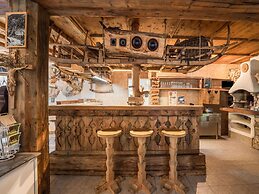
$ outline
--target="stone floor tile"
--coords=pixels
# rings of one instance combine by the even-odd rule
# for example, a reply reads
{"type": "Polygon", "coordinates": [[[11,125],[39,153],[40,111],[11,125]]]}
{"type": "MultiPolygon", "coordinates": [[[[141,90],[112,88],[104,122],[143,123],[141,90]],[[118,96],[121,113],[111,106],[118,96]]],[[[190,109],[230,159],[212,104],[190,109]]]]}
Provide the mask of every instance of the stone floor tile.
{"type": "Polygon", "coordinates": [[[231,185],[230,188],[230,194],[249,194],[251,193],[249,189],[248,185],[231,185]]]}
{"type": "MultiPolygon", "coordinates": [[[[248,146],[230,139],[210,140],[203,139],[201,142],[201,152],[206,155],[207,176],[184,176],[179,178],[189,189],[188,194],[194,194],[198,193],[205,194],[222,194],[226,193],[233,194],[259,194],[259,151],[249,148],[248,146]]],[[[83,176],[61,175],[51,175],[50,184],[51,182],[51,194],[94,194],[95,188],[101,181],[105,177],[95,176],[83,176]]],[[[121,194],[130,194],[129,189],[132,177],[126,177],[121,184],[123,188],[121,194]]],[[[153,194],[161,194],[160,185],[160,177],[152,178],[153,183],[157,189],[153,194]]]]}

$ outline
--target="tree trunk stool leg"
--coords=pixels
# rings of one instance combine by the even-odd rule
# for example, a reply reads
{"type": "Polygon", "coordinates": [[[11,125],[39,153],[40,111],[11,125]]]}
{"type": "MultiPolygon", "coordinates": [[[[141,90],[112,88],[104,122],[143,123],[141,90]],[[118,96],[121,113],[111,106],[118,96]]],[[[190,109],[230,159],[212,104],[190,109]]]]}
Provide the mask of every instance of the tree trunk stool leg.
{"type": "Polygon", "coordinates": [[[113,145],[114,143],[114,137],[117,136],[118,134],[113,134],[112,131],[107,132],[106,133],[104,129],[103,133],[98,131],[99,133],[100,134],[96,134],[100,137],[104,137],[106,141],[106,157],[107,155],[106,164],[106,173],[105,180],[96,187],[96,193],[98,194],[102,192],[107,190],[110,191],[111,194],[116,194],[120,192],[121,190],[120,186],[119,188],[119,182],[122,180],[119,177],[115,179],[113,168],[114,166],[113,158],[114,150],[113,145]],[[111,134],[108,133],[110,132],[111,134]]]}
{"type": "Polygon", "coordinates": [[[169,192],[169,193],[174,190],[179,194],[185,194],[185,186],[178,180],[177,173],[177,140],[180,136],[181,137],[185,136],[185,132],[181,135],[177,134],[177,131],[175,135],[173,132],[171,134],[168,130],[166,133],[163,129],[162,133],[166,136],[170,138],[169,153],[170,154],[169,165],[170,170],[169,171],[169,175],[168,179],[163,179],[162,182],[162,190],[165,192],[169,192]]]}
{"type": "MultiPolygon", "coordinates": [[[[148,137],[152,135],[153,131],[150,132],[143,136],[142,137],[141,131],[135,131],[135,134],[132,130],[130,133],[133,137],[137,137],[138,143],[138,167],[137,180],[134,180],[132,184],[132,188],[133,193],[137,193],[139,192],[147,194],[151,194],[154,190],[155,189],[151,183],[147,180],[146,175],[146,163],[145,159],[146,149],[146,137],[148,137]]],[[[145,131],[142,132],[145,133],[145,131]]]]}

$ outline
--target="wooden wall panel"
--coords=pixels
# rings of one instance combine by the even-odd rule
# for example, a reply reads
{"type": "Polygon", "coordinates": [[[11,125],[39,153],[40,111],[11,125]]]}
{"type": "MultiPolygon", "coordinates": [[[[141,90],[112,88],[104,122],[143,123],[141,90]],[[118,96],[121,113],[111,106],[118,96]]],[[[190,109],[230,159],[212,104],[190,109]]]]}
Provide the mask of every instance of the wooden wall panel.
{"type": "Polygon", "coordinates": [[[136,173],[137,149],[137,139],[130,136],[129,131],[138,128],[148,130],[152,129],[155,133],[146,141],[147,149],[148,166],[147,168],[149,173],[155,175],[165,175],[168,171],[168,151],[169,139],[161,134],[161,130],[168,127],[174,127],[186,131],[186,137],[178,139],[178,143],[180,164],[180,170],[185,173],[198,174],[205,174],[205,157],[199,153],[199,117],[202,111],[202,107],[192,110],[180,110],[181,106],[173,108],[169,108],[166,110],[159,109],[159,107],[154,107],[155,110],[148,109],[140,110],[142,107],[131,107],[132,110],[124,109],[119,110],[119,107],[109,107],[109,109],[100,107],[84,109],[82,106],[80,110],[76,110],[72,107],[67,107],[67,109],[58,110],[60,107],[51,107],[50,115],[57,115],[56,126],[56,151],[51,154],[51,171],[55,174],[86,174],[90,175],[103,174],[105,170],[104,162],[105,158],[105,141],[97,136],[97,131],[112,128],[122,129],[122,133],[119,137],[115,138],[114,149],[116,153],[115,162],[115,170],[120,174],[128,175],[136,173]]]}

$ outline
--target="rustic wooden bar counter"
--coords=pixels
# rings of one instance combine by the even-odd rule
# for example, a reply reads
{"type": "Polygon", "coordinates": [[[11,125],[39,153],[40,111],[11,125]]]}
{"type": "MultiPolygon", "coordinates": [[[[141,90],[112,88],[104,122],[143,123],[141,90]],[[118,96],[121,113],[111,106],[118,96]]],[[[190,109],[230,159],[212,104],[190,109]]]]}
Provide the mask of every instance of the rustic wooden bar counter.
{"type": "Polygon", "coordinates": [[[205,157],[199,150],[199,118],[202,113],[203,106],[193,105],[169,106],[79,106],[64,105],[62,106],[49,106],[49,112],[51,116],[56,116],[56,151],[52,153],[50,157],[51,169],[51,174],[80,174],[97,175],[105,173],[105,161],[106,157],[105,152],[105,141],[97,137],[97,131],[101,129],[115,127],[123,130],[122,135],[115,139],[114,149],[115,149],[114,166],[116,173],[125,175],[128,174],[136,174],[137,170],[137,141],[129,135],[130,129],[139,128],[150,129],[154,130],[153,135],[147,139],[147,150],[146,159],[147,165],[146,169],[148,174],[157,175],[161,175],[168,174],[169,167],[168,164],[169,155],[168,150],[169,139],[164,137],[161,133],[161,129],[175,126],[176,128],[185,130],[187,134],[185,138],[181,138],[178,142],[178,169],[180,174],[206,174],[205,157]]]}

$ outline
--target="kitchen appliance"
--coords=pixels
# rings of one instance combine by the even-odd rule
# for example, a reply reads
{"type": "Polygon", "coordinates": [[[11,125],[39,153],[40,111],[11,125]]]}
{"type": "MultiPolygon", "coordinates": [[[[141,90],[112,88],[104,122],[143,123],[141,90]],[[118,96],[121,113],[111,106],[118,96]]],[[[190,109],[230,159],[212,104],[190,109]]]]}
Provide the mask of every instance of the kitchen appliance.
{"type": "Polygon", "coordinates": [[[200,124],[200,136],[215,136],[217,140],[220,133],[221,135],[221,114],[219,113],[203,113],[201,117],[200,124]]]}

